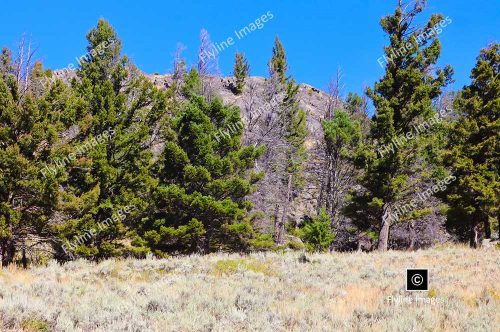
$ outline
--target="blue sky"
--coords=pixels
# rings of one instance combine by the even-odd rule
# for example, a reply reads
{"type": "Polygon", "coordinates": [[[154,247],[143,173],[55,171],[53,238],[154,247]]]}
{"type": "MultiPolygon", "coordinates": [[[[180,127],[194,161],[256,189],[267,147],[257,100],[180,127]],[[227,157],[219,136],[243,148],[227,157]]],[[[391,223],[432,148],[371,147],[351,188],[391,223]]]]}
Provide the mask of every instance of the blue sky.
{"type": "MultiPolygon", "coordinates": [[[[21,3],[12,1],[2,4],[0,15],[0,45],[14,49],[22,33],[26,32],[38,47],[37,57],[49,68],[63,68],[85,53],[85,35],[101,16],[107,19],[115,28],[123,42],[123,51],[146,73],[165,73],[171,71],[173,57],[178,41],[188,47],[183,54],[189,64],[195,64],[200,28],[207,28],[214,42],[221,42],[232,36],[235,40],[234,45],[219,54],[220,69],[224,75],[231,75],[235,51],[244,51],[250,63],[252,75],[265,76],[275,36],[279,35],[285,48],[290,66],[290,72],[298,82],[307,83],[324,90],[340,65],[344,74],[344,95],[349,91],[363,92],[365,86],[372,85],[384,72],[377,62],[388,39],[379,26],[380,18],[394,11],[397,0],[376,0],[246,1],[148,1],[116,0],[110,1],[90,0],[78,2],[27,0],[21,3]],[[269,11],[273,14],[273,18],[264,24],[263,28],[255,31],[238,41],[233,30],[240,30],[269,11]]],[[[427,8],[417,23],[423,23],[431,13],[441,13],[452,18],[452,24],[444,28],[440,36],[443,47],[440,65],[451,64],[455,70],[455,83],[450,88],[459,88],[468,83],[470,71],[481,48],[494,41],[500,41],[500,0],[429,0],[427,8]]]]}

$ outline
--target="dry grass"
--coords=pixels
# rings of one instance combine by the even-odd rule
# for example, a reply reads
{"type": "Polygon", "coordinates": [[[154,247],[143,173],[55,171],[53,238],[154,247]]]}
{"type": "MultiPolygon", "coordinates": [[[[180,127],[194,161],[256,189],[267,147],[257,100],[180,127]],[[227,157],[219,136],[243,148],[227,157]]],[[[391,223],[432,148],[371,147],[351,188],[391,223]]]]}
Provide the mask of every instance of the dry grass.
{"type": "Polygon", "coordinates": [[[255,254],[245,257],[237,255],[216,255],[181,257],[163,260],[109,260],[96,265],[83,261],[72,262],[61,266],[54,262],[45,267],[35,267],[27,271],[14,268],[0,270],[0,330],[7,331],[297,331],[500,331],[500,250],[472,250],[460,247],[443,248],[415,252],[309,254],[310,263],[299,263],[299,253],[275,254],[255,254]],[[418,292],[420,297],[434,299],[437,303],[389,303],[388,297],[415,297],[415,293],[404,292],[406,267],[428,267],[430,271],[430,292],[418,292]]]}

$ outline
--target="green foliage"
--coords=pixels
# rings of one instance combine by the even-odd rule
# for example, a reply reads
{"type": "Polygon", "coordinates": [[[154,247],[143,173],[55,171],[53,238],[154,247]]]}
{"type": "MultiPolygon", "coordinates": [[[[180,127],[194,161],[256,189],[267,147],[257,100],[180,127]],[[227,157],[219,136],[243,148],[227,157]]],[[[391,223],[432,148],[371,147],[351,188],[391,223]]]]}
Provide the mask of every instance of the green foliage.
{"type": "Polygon", "coordinates": [[[236,90],[237,94],[241,94],[243,91],[245,84],[245,78],[249,76],[249,73],[250,67],[246,58],[245,58],[243,53],[236,53],[235,58],[234,70],[233,74],[236,80],[236,90]]]}
{"type": "Polygon", "coordinates": [[[127,250],[124,241],[128,228],[133,225],[142,212],[149,204],[149,194],[156,181],[152,173],[153,155],[151,149],[153,129],[153,124],[158,121],[165,106],[165,95],[154,88],[153,84],[144,77],[135,73],[127,58],[121,56],[121,44],[111,26],[101,18],[96,27],[87,34],[89,55],[77,70],[78,80],[73,80],[72,87],[79,102],[80,114],[76,119],[81,132],[71,142],[66,150],[60,151],[62,156],[76,154],[65,167],[59,169],[64,175],[63,185],[66,189],[61,204],[64,212],[69,217],[66,222],[58,226],[60,236],[66,244],[58,254],[62,258],[76,254],[95,259],[126,254],[127,250]],[[118,218],[112,216],[128,207],[134,207],[132,212],[118,218]],[[104,221],[108,227],[99,227],[104,221]],[[93,229],[95,234],[86,236],[93,229]]]}
{"type": "Polygon", "coordinates": [[[288,79],[286,73],[289,68],[287,62],[286,55],[283,47],[277,35],[275,41],[275,45],[273,48],[273,55],[269,63],[270,76],[276,75],[280,83],[284,85],[287,83],[288,79]]]}
{"type": "Polygon", "coordinates": [[[455,108],[458,116],[452,124],[449,135],[449,144],[444,154],[447,165],[452,169],[457,180],[452,183],[447,193],[447,199],[451,206],[448,216],[448,226],[459,233],[463,239],[467,238],[475,226],[489,216],[496,218],[499,213],[500,199],[500,183],[498,177],[500,173],[500,82],[498,78],[500,74],[500,45],[496,43],[482,50],[472,71],[471,76],[472,82],[461,91],[455,101],[455,108]]]}
{"type": "Polygon", "coordinates": [[[358,158],[364,147],[362,137],[361,120],[355,120],[354,118],[358,113],[357,109],[350,114],[340,109],[337,109],[322,122],[324,143],[325,159],[321,191],[318,201],[318,206],[326,208],[328,213],[333,220],[339,220],[342,209],[345,205],[347,198],[345,194],[350,190],[350,186],[355,180],[357,173],[354,166],[358,158]]]}
{"type": "Polygon", "coordinates": [[[408,199],[415,194],[415,185],[429,180],[431,172],[427,168],[435,166],[425,150],[436,143],[436,138],[429,132],[419,134],[417,138],[410,139],[406,144],[394,146],[397,138],[411,133],[416,136],[414,126],[423,121],[428,121],[436,114],[431,102],[440,95],[443,87],[451,81],[452,70],[449,66],[444,69],[433,70],[441,52],[441,46],[436,33],[421,43],[417,42],[417,38],[424,30],[429,29],[442,20],[442,15],[432,15],[428,22],[421,28],[412,27],[413,19],[424,9],[418,2],[410,12],[405,12],[402,5],[398,6],[394,14],[382,18],[381,23],[382,28],[389,36],[390,44],[385,47],[385,55],[388,60],[383,77],[371,88],[367,88],[367,95],[372,99],[376,112],[372,120],[368,144],[363,150],[358,161],[364,170],[364,174],[360,181],[364,189],[353,193],[353,203],[348,210],[356,225],[362,230],[376,230],[385,231],[380,237],[379,249],[387,249],[388,230],[393,218],[383,211],[390,211],[397,204],[408,199]],[[407,52],[395,52],[403,48],[407,52]]]}
{"type": "Polygon", "coordinates": [[[256,273],[260,273],[267,276],[272,274],[273,272],[268,265],[261,262],[257,262],[252,260],[240,259],[237,260],[233,259],[224,259],[216,262],[213,269],[213,273],[218,276],[236,274],[239,270],[246,271],[252,271],[256,273]]]}
{"type": "Polygon", "coordinates": [[[327,152],[332,155],[337,159],[340,157],[344,158],[348,158],[352,155],[352,151],[356,149],[359,144],[362,143],[362,136],[360,122],[354,120],[345,112],[341,110],[335,110],[334,114],[331,120],[324,120],[322,124],[323,128],[324,136],[327,148],[327,152]]]}
{"type": "MultiPolygon", "coordinates": [[[[101,18],[87,34],[87,53],[79,62],[75,77],[67,85],[38,62],[30,70],[28,83],[21,82],[10,50],[4,48],[0,54],[0,250],[3,266],[16,261],[16,253],[34,243],[53,246],[56,258],[66,260],[76,255],[96,260],[116,256],[135,256],[201,253],[276,249],[273,235],[256,229],[249,197],[266,173],[253,171],[256,161],[264,152],[264,146],[242,146],[244,130],[238,107],[226,105],[219,98],[203,99],[200,75],[193,67],[187,74],[182,61],[173,85],[165,92],[158,89],[122,54],[122,44],[112,26],[101,18]]],[[[383,239],[384,210],[415,195],[415,188],[427,183],[431,177],[444,177],[448,167],[456,178],[444,195],[451,208],[437,207],[447,214],[450,228],[465,239],[481,219],[485,223],[499,216],[499,175],[500,45],[496,43],[481,51],[471,75],[472,82],[460,92],[455,102],[457,118],[444,125],[437,124],[431,133],[424,133],[391,151],[380,150],[394,143],[395,139],[414,130],[414,126],[435,116],[434,102],[451,79],[452,68],[434,69],[442,49],[436,34],[417,44],[415,37],[441,20],[441,15],[432,15],[424,27],[417,29],[410,24],[422,9],[418,1],[413,11],[406,13],[400,5],[394,14],[381,19],[381,26],[391,39],[384,52],[389,60],[384,75],[367,93],[377,108],[369,129],[366,115],[359,112],[367,105],[360,96],[349,94],[343,110],[337,109],[322,122],[326,152],[332,161],[358,165],[364,172],[360,178],[361,189],[350,193],[351,203],[346,210],[358,231],[374,239],[383,239]],[[367,145],[361,136],[370,131],[367,145]],[[392,52],[404,47],[407,52],[392,52]]],[[[283,217],[276,220],[275,228],[284,227],[291,203],[305,182],[303,164],[306,157],[307,113],[299,107],[299,86],[287,73],[289,68],[283,46],[277,36],[269,68],[271,77],[266,83],[266,102],[279,96],[279,103],[273,107],[277,128],[270,128],[270,141],[280,147],[276,163],[269,162],[265,171],[278,169],[272,183],[283,188],[274,199],[283,217]]],[[[317,217],[305,222],[296,233],[310,251],[326,251],[335,239],[331,218],[323,208],[317,217]]],[[[216,274],[233,273],[239,269],[270,273],[259,263],[230,260],[216,264],[216,274]]],[[[242,94],[250,66],[242,53],[236,53],[234,68],[237,94],[242,94]]],[[[438,208],[423,205],[401,219],[408,220],[420,218],[438,208]]],[[[48,329],[43,323],[29,321],[24,329],[48,329]]],[[[291,240],[285,245],[296,250],[304,248],[299,241],[291,240]]],[[[282,232],[281,237],[279,249],[285,249],[282,232]]],[[[351,167],[341,170],[358,175],[351,167]]]]}
{"type": "Polygon", "coordinates": [[[45,332],[49,331],[49,326],[47,322],[34,319],[30,319],[32,320],[26,320],[22,322],[21,327],[22,327],[24,331],[31,332],[45,332]]]}
{"type": "Polygon", "coordinates": [[[251,249],[257,251],[265,251],[270,250],[274,248],[275,244],[272,234],[259,234],[253,239],[249,240],[249,244],[251,249]]]}
{"type": "Polygon", "coordinates": [[[181,89],[183,95],[188,99],[201,93],[201,83],[199,75],[197,71],[193,68],[192,68],[186,76],[184,82],[184,84],[181,89]]]}
{"type": "Polygon", "coordinates": [[[284,49],[277,36],[273,50],[273,55],[269,63],[269,69],[271,78],[277,80],[277,84],[276,91],[284,91],[284,97],[279,108],[279,116],[281,120],[283,135],[287,143],[290,147],[287,150],[287,174],[283,174],[284,184],[287,187],[288,175],[292,175],[293,179],[293,189],[295,190],[303,184],[302,171],[302,165],[305,158],[305,149],[304,144],[307,133],[307,119],[305,111],[299,108],[298,86],[293,78],[287,76],[288,66],[284,49]]]}
{"type": "Polygon", "coordinates": [[[287,247],[293,250],[302,250],[306,248],[306,246],[301,242],[293,239],[288,242],[287,243],[287,247]]]}
{"type": "Polygon", "coordinates": [[[2,266],[13,262],[16,252],[34,238],[40,244],[50,243],[53,239],[53,230],[48,221],[56,209],[59,195],[59,177],[43,168],[52,156],[50,147],[57,139],[57,133],[64,128],[55,115],[54,106],[62,100],[55,95],[53,99],[43,98],[36,98],[31,90],[23,91],[15,78],[9,50],[3,49],[0,67],[0,251],[2,255],[2,266]]]}
{"type": "MultiPolygon", "coordinates": [[[[303,171],[303,163],[306,157],[305,140],[307,133],[307,119],[306,112],[299,108],[299,87],[291,77],[287,77],[288,66],[282,44],[276,36],[273,55],[269,63],[270,78],[266,82],[266,99],[273,100],[277,99],[279,103],[273,107],[269,119],[276,117],[278,121],[264,121],[262,126],[271,126],[267,131],[272,133],[268,139],[272,141],[268,155],[276,153],[275,159],[271,160],[266,156],[266,168],[273,172],[269,177],[275,186],[280,187],[266,204],[270,206],[276,206],[274,216],[274,235],[276,243],[280,246],[284,245],[285,226],[288,221],[290,206],[299,193],[305,182],[303,171]]],[[[270,211],[266,211],[270,217],[270,211]]]]}
{"type": "MultiPolygon", "coordinates": [[[[151,252],[161,257],[173,252],[208,252],[218,250],[245,250],[253,248],[251,241],[263,248],[265,242],[246,217],[251,205],[247,198],[263,174],[252,172],[255,160],[264,152],[263,147],[241,146],[242,128],[235,125],[241,123],[239,108],[225,106],[218,98],[207,104],[200,96],[200,77],[194,69],[184,76],[181,92],[188,100],[182,105],[173,91],[162,92],[143,76],[121,53],[121,43],[114,30],[103,18],[87,35],[87,54],[80,59],[81,67],[76,70],[77,76],[69,86],[56,79],[35,95],[20,96],[9,50],[3,50],[0,59],[0,163],[2,171],[0,175],[0,245],[5,263],[12,261],[18,247],[33,235],[54,245],[56,259],[67,260],[76,255],[96,260],[108,257],[131,255],[142,257],[151,252]],[[228,127],[241,129],[215,140],[216,129],[228,127]],[[160,142],[165,142],[162,151],[154,150],[160,142]],[[57,223],[48,224],[55,211],[57,223]]],[[[37,64],[31,74],[37,79],[49,78],[52,74],[37,64]]]]}
{"type": "Polygon", "coordinates": [[[206,253],[218,250],[247,250],[249,243],[256,235],[251,226],[244,218],[251,206],[246,198],[254,189],[252,168],[255,159],[261,155],[263,150],[254,146],[242,147],[240,141],[242,132],[233,132],[219,140],[215,139],[218,128],[231,126],[240,121],[238,108],[225,106],[218,98],[207,104],[192,88],[192,82],[196,82],[196,75],[192,74],[192,79],[188,79],[190,99],[171,121],[172,135],[159,159],[159,183],[152,193],[152,204],[148,212],[138,225],[137,233],[145,245],[153,252],[178,252],[183,253],[202,252],[206,253]]]}
{"type": "Polygon", "coordinates": [[[282,107],[283,109],[282,114],[283,122],[285,129],[285,137],[290,145],[290,148],[288,152],[288,173],[293,175],[294,179],[294,183],[296,187],[302,186],[303,182],[302,172],[303,168],[303,163],[305,159],[305,147],[304,145],[307,134],[307,121],[306,114],[303,110],[299,108],[299,102],[297,94],[298,92],[298,85],[295,85],[295,81],[292,79],[286,84],[285,96],[282,107]]]}
{"type": "Polygon", "coordinates": [[[319,215],[311,220],[307,221],[301,226],[300,231],[301,238],[305,242],[306,246],[309,251],[316,251],[321,252],[326,251],[329,249],[335,238],[335,234],[331,227],[331,221],[325,209],[321,209],[319,215]]]}

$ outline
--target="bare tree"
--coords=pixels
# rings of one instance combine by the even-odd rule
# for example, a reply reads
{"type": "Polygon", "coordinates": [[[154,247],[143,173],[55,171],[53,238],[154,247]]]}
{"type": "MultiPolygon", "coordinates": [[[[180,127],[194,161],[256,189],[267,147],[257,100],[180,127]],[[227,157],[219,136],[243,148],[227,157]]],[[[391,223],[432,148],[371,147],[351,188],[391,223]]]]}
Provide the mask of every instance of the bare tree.
{"type": "Polygon", "coordinates": [[[173,69],[173,76],[175,80],[180,80],[181,82],[183,78],[186,73],[186,65],[184,59],[182,59],[182,53],[186,48],[185,44],[179,43],[178,42],[174,58],[173,69]]]}
{"type": "Polygon", "coordinates": [[[330,80],[328,87],[328,93],[325,118],[329,120],[332,118],[334,110],[339,107],[340,107],[342,103],[341,98],[341,92],[344,87],[342,81],[343,75],[340,66],[337,70],[336,76],[330,80]]]}
{"type": "Polygon", "coordinates": [[[210,101],[213,95],[214,91],[213,83],[209,76],[219,76],[220,74],[218,63],[218,52],[216,48],[212,42],[209,33],[205,28],[200,31],[200,44],[198,56],[198,71],[200,78],[202,94],[206,100],[210,101]]]}
{"type": "Polygon", "coordinates": [[[266,150],[264,154],[256,163],[256,171],[264,171],[265,177],[258,184],[258,190],[251,196],[256,210],[263,211],[267,218],[274,223],[274,231],[276,243],[282,243],[284,235],[284,227],[282,227],[284,208],[284,204],[287,200],[286,191],[286,178],[283,177],[286,172],[288,143],[285,139],[285,132],[280,114],[283,110],[283,102],[284,96],[283,89],[277,80],[271,77],[264,83],[264,88],[259,91],[254,83],[249,82],[244,98],[244,120],[247,125],[245,136],[245,144],[264,145],[266,150]]]}
{"type": "Polygon", "coordinates": [[[26,34],[23,34],[20,41],[18,45],[18,49],[17,56],[14,62],[14,66],[13,67],[14,73],[21,98],[19,99],[21,100],[28,90],[30,85],[30,74],[33,68],[34,64],[33,58],[38,48],[32,48],[31,36],[28,42],[26,39],[26,34]]]}
{"type": "Polygon", "coordinates": [[[182,43],[178,43],[177,46],[174,58],[173,68],[173,72],[172,76],[176,95],[180,95],[180,87],[183,81],[186,74],[186,65],[185,61],[182,57],[182,52],[187,48],[182,43]]]}
{"type": "Polygon", "coordinates": [[[251,144],[248,139],[250,135],[246,133],[253,133],[255,129],[254,127],[262,116],[262,108],[260,108],[258,103],[259,99],[259,95],[256,83],[250,80],[247,84],[247,88],[243,97],[243,103],[246,126],[244,141],[245,145],[251,144]]]}

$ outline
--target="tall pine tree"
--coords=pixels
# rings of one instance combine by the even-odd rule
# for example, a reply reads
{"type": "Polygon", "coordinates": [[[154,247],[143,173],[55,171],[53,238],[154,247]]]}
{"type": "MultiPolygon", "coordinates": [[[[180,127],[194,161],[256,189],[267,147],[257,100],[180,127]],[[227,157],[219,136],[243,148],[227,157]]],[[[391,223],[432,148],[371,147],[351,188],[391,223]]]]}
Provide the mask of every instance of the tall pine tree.
{"type": "MultiPolygon", "coordinates": [[[[441,52],[441,45],[433,28],[443,20],[443,16],[434,14],[424,26],[420,28],[411,25],[415,18],[423,9],[426,2],[418,0],[407,13],[400,2],[394,14],[384,17],[381,21],[382,28],[389,35],[390,43],[385,49],[386,64],[384,76],[376,83],[373,89],[369,88],[367,93],[374,103],[375,109],[370,135],[371,144],[367,147],[364,161],[365,173],[361,180],[364,190],[358,191],[354,199],[354,210],[359,222],[358,226],[366,231],[378,232],[378,250],[388,250],[390,227],[399,218],[395,218],[399,206],[408,204],[426,181],[433,177],[433,165],[429,164],[430,158],[426,153],[426,147],[432,144],[432,128],[425,133],[417,133],[414,128],[424,121],[428,122],[436,115],[431,102],[440,95],[442,88],[451,80],[452,68],[433,70],[441,52]]],[[[410,215],[400,219],[420,216],[426,210],[419,206],[410,215]]]]}
{"type": "Polygon", "coordinates": [[[449,146],[445,154],[445,159],[457,179],[452,185],[447,196],[450,205],[448,225],[459,233],[462,239],[469,239],[471,247],[477,247],[482,228],[484,237],[491,238],[491,232],[490,219],[494,219],[498,222],[500,199],[500,184],[499,180],[500,168],[500,72],[500,46],[497,42],[481,51],[471,75],[472,82],[460,92],[454,104],[459,117],[455,119],[449,137],[449,146]]]}
{"type": "Polygon", "coordinates": [[[63,184],[65,191],[63,203],[66,222],[59,227],[60,236],[65,240],[60,255],[64,256],[79,255],[95,259],[125,254],[130,248],[125,240],[128,231],[134,231],[134,222],[148,206],[151,189],[156,183],[151,171],[153,160],[152,146],[154,142],[155,125],[165,108],[165,95],[157,90],[147,79],[140,75],[126,57],[121,56],[121,42],[113,29],[105,20],[101,19],[96,26],[87,35],[88,44],[87,49],[88,53],[77,72],[78,79],[73,80],[72,85],[78,98],[82,100],[82,114],[78,121],[79,132],[67,152],[68,156],[74,155],[60,171],[67,173],[66,180],[63,184]]]}
{"type": "Polygon", "coordinates": [[[276,203],[276,209],[274,217],[274,233],[275,242],[281,246],[284,242],[285,228],[290,210],[290,206],[295,198],[298,194],[303,184],[303,162],[305,158],[305,139],[307,135],[307,124],[306,113],[299,106],[298,86],[293,78],[287,76],[288,65],[285,51],[278,37],[276,36],[272,57],[269,63],[270,78],[268,84],[273,85],[271,89],[273,95],[270,99],[278,98],[280,100],[276,116],[279,121],[276,127],[276,141],[271,143],[281,147],[283,158],[279,159],[274,157],[272,163],[283,163],[283,165],[271,167],[276,174],[283,192],[282,197],[274,197],[282,200],[276,203]],[[281,218],[278,212],[281,210],[281,218]]]}

